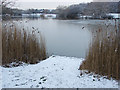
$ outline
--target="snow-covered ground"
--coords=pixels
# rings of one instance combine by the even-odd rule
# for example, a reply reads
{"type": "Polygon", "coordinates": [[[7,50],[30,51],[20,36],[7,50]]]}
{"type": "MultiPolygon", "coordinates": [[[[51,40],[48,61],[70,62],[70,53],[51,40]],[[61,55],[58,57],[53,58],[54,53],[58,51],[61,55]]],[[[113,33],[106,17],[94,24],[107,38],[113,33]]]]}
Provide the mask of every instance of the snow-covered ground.
{"type": "Polygon", "coordinates": [[[2,86],[2,69],[0,65],[0,90],[1,90],[2,86]]]}
{"type": "Polygon", "coordinates": [[[40,63],[32,65],[25,65],[17,67],[11,68],[3,68],[2,66],[2,88],[118,88],[118,82],[114,80],[109,80],[103,77],[98,77],[93,73],[88,74],[84,71],[78,70],[78,69],[80,65],[84,59],[74,58],[70,57],[52,56],[51,57],[45,60],[40,62],[40,63]],[[80,76],[80,72],[83,72],[82,76],[80,76]]]}

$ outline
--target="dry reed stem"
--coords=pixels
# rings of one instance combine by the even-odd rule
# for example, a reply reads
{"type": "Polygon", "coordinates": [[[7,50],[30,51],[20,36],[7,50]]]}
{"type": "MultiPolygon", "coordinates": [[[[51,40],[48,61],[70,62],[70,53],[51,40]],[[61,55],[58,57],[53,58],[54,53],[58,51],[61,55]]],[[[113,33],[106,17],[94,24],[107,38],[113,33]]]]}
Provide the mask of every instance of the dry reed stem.
{"type": "Polygon", "coordinates": [[[12,27],[8,26],[5,26],[1,29],[3,29],[2,35],[3,33],[2,40],[2,46],[3,50],[2,57],[3,55],[2,59],[3,61],[2,63],[3,65],[8,64],[12,62],[16,62],[20,61],[33,64],[37,63],[38,61],[46,59],[46,48],[45,44],[46,44],[42,38],[43,38],[41,34],[40,37],[40,42],[42,43],[39,43],[37,38],[36,35],[37,34],[32,34],[28,32],[23,28],[22,30],[17,27],[13,24],[12,27]]]}
{"type": "Polygon", "coordinates": [[[120,63],[119,65],[120,59],[120,30],[115,31],[116,29],[115,27],[115,30],[101,30],[96,32],[96,34],[97,34],[95,38],[93,38],[92,44],[89,49],[88,55],[86,56],[86,60],[84,61],[80,67],[80,69],[84,70],[88,70],[92,72],[96,72],[94,73],[98,74],[105,76],[108,76],[108,78],[112,78],[111,77],[116,79],[116,80],[120,79],[120,74],[118,70],[120,63]]]}
{"type": "Polygon", "coordinates": [[[2,65],[2,23],[0,23],[0,65],[2,65]]]}

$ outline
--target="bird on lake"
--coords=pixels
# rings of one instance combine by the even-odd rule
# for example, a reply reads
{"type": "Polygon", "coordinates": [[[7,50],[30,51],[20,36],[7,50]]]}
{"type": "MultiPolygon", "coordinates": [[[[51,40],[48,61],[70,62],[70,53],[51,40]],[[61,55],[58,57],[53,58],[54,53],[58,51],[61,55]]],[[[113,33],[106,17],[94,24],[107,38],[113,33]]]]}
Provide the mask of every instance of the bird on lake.
{"type": "Polygon", "coordinates": [[[85,27],[82,27],[83,30],[85,27]]]}

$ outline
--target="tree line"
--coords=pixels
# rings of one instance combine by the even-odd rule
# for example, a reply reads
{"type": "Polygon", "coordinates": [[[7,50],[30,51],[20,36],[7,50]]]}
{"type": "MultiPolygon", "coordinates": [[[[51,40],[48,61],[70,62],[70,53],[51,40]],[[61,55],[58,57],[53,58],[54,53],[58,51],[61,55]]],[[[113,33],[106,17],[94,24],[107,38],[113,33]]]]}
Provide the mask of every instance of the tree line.
{"type": "Polygon", "coordinates": [[[120,13],[120,2],[99,2],[83,3],[78,4],[67,6],[69,7],[65,6],[59,6],[55,9],[54,10],[44,9],[35,9],[21,10],[16,8],[16,9],[10,8],[16,3],[7,0],[3,0],[2,3],[2,14],[5,15],[7,14],[17,16],[21,16],[23,14],[27,14],[40,13],[53,14],[57,14],[57,18],[62,19],[76,19],[80,16],[92,16],[94,18],[105,18],[107,17],[106,14],[111,13],[120,13]]]}
{"type": "Polygon", "coordinates": [[[120,2],[93,2],[89,3],[84,3],[68,6],[70,7],[61,6],[57,7],[58,13],[59,16],[57,16],[61,19],[77,19],[78,17],[78,15],[83,15],[81,16],[85,15],[92,16],[94,18],[103,18],[107,17],[106,14],[111,13],[120,13],[120,2]]]}

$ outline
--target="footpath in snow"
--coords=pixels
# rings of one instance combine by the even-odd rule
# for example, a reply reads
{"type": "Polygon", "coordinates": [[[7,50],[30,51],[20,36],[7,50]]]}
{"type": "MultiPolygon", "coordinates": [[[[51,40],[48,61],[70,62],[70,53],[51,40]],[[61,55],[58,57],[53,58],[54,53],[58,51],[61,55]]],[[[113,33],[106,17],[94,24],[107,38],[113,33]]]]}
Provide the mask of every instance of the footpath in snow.
{"type": "MultiPolygon", "coordinates": [[[[0,67],[0,69],[2,68],[2,88],[118,88],[118,82],[114,80],[109,80],[104,77],[98,77],[93,73],[88,73],[90,74],[85,73],[81,76],[80,77],[80,72],[85,72],[85,71],[78,70],[78,69],[80,65],[84,59],[80,59],[76,58],[68,57],[55,56],[51,56],[51,57],[45,60],[40,62],[40,63],[32,65],[27,65],[27,64],[22,66],[10,68],[7,68],[0,67]]],[[[1,81],[1,77],[0,79],[1,81]]]]}

